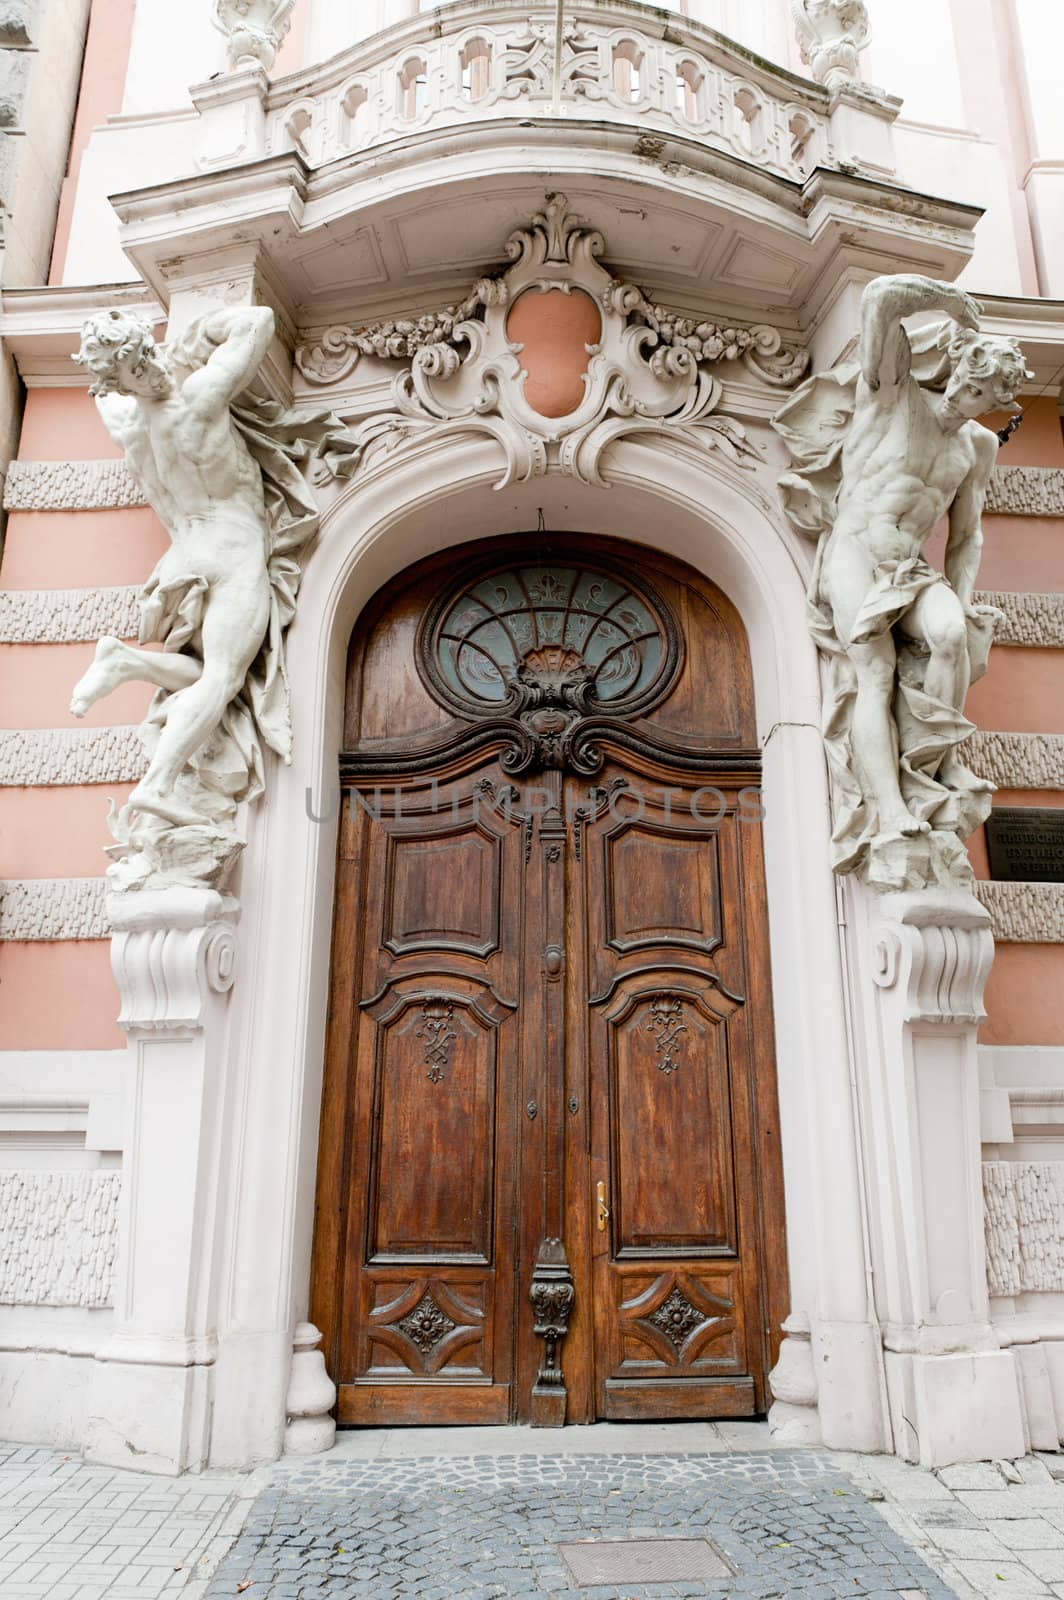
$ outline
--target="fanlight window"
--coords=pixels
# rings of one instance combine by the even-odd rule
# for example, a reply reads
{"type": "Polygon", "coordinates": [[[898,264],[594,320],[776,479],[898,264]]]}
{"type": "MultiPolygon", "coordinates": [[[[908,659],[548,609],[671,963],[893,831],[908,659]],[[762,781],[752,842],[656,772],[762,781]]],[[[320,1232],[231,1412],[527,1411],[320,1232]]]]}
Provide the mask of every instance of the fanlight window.
{"type": "Polygon", "coordinates": [[[427,619],[420,656],[433,689],[463,715],[484,715],[512,700],[517,685],[534,685],[549,698],[568,684],[606,711],[640,709],[667,688],[679,659],[678,635],[658,599],[615,576],[580,566],[540,565],[497,570],[443,598],[427,619]]]}

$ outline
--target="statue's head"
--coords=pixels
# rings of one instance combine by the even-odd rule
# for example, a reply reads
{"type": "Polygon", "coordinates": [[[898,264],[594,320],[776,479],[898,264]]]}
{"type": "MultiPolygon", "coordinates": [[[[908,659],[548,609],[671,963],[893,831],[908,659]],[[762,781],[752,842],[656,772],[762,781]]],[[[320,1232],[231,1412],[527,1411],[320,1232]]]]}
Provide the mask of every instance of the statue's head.
{"type": "Polygon", "coordinates": [[[948,349],[951,372],[945,390],[946,399],[963,415],[972,419],[995,409],[1011,407],[1025,380],[1033,376],[1027,369],[1024,354],[1018,342],[1010,338],[983,334],[975,330],[958,328],[950,339],[948,349]]]}
{"type": "Polygon", "coordinates": [[[136,315],[120,309],[114,309],[93,315],[83,326],[80,353],[74,359],[87,368],[94,378],[89,391],[95,396],[117,393],[151,399],[165,398],[174,388],[174,380],[162,353],[156,344],[149,324],[136,315]]]}

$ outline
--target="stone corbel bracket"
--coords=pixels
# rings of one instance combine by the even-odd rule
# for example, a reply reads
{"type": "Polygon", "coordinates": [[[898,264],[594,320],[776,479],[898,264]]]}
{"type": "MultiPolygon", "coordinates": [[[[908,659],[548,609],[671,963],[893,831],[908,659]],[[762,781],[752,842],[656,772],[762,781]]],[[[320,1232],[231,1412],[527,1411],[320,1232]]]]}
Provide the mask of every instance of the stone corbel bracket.
{"type": "Polygon", "coordinates": [[[739,422],[716,413],[724,387],[712,369],[719,362],[740,360],[765,383],[788,387],[806,372],[807,355],[784,345],[780,331],[767,325],[738,330],[687,320],[660,310],[635,286],[615,279],[600,262],[606,244],[601,234],[570,213],[564,195],[553,195],[529,228],[515,231],[505,249],[513,264],[499,277],[482,279],[462,304],[414,322],[394,322],[363,329],[333,328],[315,345],[302,346],[296,353],[297,367],[309,384],[332,385],[345,379],[364,355],[410,362],[392,383],[394,409],[368,417],[353,429],[360,448],[394,447],[409,438],[480,432],[494,436],[506,455],[506,469],[498,488],[556,471],[604,488],[600,466],[605,447],[618,438],[665,431],[703,449],[716,449],[735,465],[752,467],[759,459],[739,422]],[[601,321],[601,337],[587,349],[583,400],[562,418],[542,415],[528,402],[521,344],[511,341],[507,330],[511,310],[524,293],[553,291],[583,295],[593,302],[601,321]]]}
{"type": "Polygon", "coordinates": [[[993,959],[994,945],[989,911],[965,890],[883,895],[878,908],[883,921],[877,929],[873,954],[873,980],[880,990],[891,991],[905,1023],[950,1023],[981,1024],[986,1018],[982,1000],[993,959]]]}
{"type": "Polygon", "coordinates": [[[132,1033],[203,1029],[212,997],[227,994],[235,978],[237,901],[211,890],[172,888],[163,890],[108,895],[107,908],[114,932],[111,947],[112,969],[121,994],[120,1026],[132,1033]]]}

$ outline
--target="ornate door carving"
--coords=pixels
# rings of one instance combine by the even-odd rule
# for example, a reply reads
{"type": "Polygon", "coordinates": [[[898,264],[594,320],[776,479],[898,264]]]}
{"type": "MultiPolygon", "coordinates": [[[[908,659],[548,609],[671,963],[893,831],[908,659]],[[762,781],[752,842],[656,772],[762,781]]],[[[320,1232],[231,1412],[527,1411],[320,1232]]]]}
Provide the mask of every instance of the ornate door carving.
{"type": "Polygon", "coordinates": [[[769,993],[749,671],[740,623],[723,596],[684,568],[605,541],[566,539],[528,559],[529,538],[426,562],[384,593],[352,640],[336,929],[323,1117],[312,1312],[323,1327],[342,1422],[480,1422],[524,1418],[542,1426],[607,1417],[744,1415],[761,1410],[784,1273],[769,993]]]}

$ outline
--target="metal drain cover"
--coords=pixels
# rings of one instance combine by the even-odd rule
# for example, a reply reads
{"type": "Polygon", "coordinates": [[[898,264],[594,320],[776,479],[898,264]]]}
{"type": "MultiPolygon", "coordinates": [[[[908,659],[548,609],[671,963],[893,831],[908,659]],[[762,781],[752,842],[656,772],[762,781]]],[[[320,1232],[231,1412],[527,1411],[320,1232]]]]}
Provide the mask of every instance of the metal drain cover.
{"type": "Polygon", "coordinates": [[[734,1570],[714,1545],[707,1539],[639,1539],[635,1540],[595,1540],[560,1544],[558,1548],[578,1588],[610,1584],[640,1584],[675,1581],[686,1582],[731,1577],[734,1570]]]}

